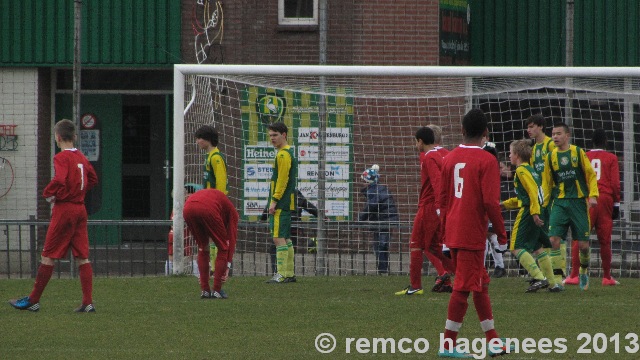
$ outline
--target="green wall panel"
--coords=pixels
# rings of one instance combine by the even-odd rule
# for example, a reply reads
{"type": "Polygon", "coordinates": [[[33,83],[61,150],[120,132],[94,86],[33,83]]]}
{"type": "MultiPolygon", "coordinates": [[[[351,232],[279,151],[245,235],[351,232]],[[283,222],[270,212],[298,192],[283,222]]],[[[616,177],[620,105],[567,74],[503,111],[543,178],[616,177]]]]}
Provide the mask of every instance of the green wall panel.
{"type": "Polygon", "coordinates": [[[471,16],[471,53],[473,65],[490,66],[539,66],[548,65],[559,66],[564,65],[564,36],[565,2],[560,0],[470,0],[471,16]]]}
{"type": "MultiPolygon", "coordinates": [[[[174,0],[83,0],[81,43],[83,66],[125,66],[129,67],[170,66],[180,58],[181,2],[174,0]]],[[[45,1],[27,0],[0,0],[0,66],[69,66],[73,64],[74,0],[49,0],[45,1]]]]}
{"type": "Polygon", "coordinates": [[[575,25],[574,66],[640,66],[639,47],[639,34],[640,0],[584,0],[575,2],[575,25]]]}

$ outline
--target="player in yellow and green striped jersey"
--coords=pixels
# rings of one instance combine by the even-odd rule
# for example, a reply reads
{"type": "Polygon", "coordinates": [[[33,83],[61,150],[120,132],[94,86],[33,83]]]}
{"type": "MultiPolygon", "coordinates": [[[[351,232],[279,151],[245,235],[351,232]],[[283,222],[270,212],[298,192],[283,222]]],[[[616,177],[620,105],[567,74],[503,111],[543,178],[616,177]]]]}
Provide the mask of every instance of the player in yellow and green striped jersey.
{"type": "MultiPolygon", "coordinates": [[[[545,118],[540,114],[536,114],[527,118],[526,122],[528,135],[535,142],[532,145],[532,154],[529,163],[541,176],[544,170],[544,160],[549,152],[555,149],[555,145],[551,138],[544,133],[545,125],[545,118]]],[[[566,236],[562,236],[560,246],[561,257],[566,260],[567,255],[566,236]]],[[[545,224],[545,228],[548,228],[549,220],[549,212],[547,208],[541,208],[541,217],[545,224]]],[[[550,248],[546,248],[547,253],[550,254],[551,250],[550,248]]]]}
{"type": "Polygon", "coordinates": [[[514,178],[514,185],[517,196],[504,201],[502,205],[507,209],[520,209],[512,229],[509,249],[522,265],[529,273],[532,278],[531,283],[526,292],[535,292],[540,289],[555,286],[556,282],[554,276],[550,258],[544,248],[551,247],[547,234],[543,229],[544,222],[541,217],[541,204],[544,199],[541,184],[541,175],[537,173],[529,163],[531,153],[530,140],[516,140],[510,144],[510,163],[517,166],[514,178]],[[535,260],[532,255],[536,256],[535,260]]]}
{"type": "MultiPolygon", "coordinates": [[[[212,188],[222,191],[225,195],[228,193],[227,186],[227,171],[225,158],[218,148],[218,140],[219,136],[217,131],[212,125],[204,125],[199,128],[195,134],[197,144],[200,149],[205,150],[207,154],[203,168],[203,188],[208,189],[212,188]]],[[[209,251],[210,253],[211,273],[215,272],[215,261],[217,254],[217,248],[213,242],[211,242],[209,251]]]]}
{"type": "MultiPolygon", "coordinates": [[[[587,290],[589,286],[588,269],[590,258],[589,238],[591,229],[588,207],[597,205],[598,191],[596,175],[584,150],[569,143],[571,134],[568,126],[563,123],[558,123],[553,127],[552,136],[556,148],[546,156],[543,177],[544,205],[551,203],[549,221],[549,235],[552,246],[551,259],[556,274],[566,267],[566,260],[562,258],[559,250],[561,236],[567,233],[567,228],[571,227],[572,239],[579,241],[580,255],[580,286],[581,290],[587,290]]],[[[556,284],[557,287],[561,290],[561,285],[556,284]]]]}
{"type": "Polygon", "coordinates": [[[295,210],[295,190],[297,179],[297,163],[294,152],[287,140],[288,132],[287,126],[281,122],[276,122],[268,125],[268,132],[270,140],[277,151],[274,164],[270,187],[269,202],[269,213],[270,229],[276,249],[277,271],[267,283],[280,283],[295,282],[294,265],[295,256],[294,249],[291,239],[291,215],[295,210]]]}

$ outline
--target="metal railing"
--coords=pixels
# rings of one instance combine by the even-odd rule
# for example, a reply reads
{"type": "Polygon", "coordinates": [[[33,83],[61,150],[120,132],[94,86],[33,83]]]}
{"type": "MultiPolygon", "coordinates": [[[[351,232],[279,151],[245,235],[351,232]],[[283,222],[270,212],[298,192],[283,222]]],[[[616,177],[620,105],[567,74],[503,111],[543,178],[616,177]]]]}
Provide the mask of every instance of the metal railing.
{"type": "MultiPolygon", "coordinates": [[[[168,258],[167,235],[172,224],[170,220],[92,220],[88,222],[90,242],[90,256],[95,276],[110,277],[156,276],[165,274],[165,264],[168,258]]],[[[32,216],[31,220],[0,220],[0,278],[31,278],[35,276],[46,234],[50,221],[35,220],[32,216]]],[[[327,234],[329,275],[375,274],[375,258],[372,253],[370,230],[374,223],[351,221],[331,221],[326,224],[327,234]]],[[[268,233],[268,225],[263,222],[240,222],[239,227],[238,242],[232,273],[237,276],[261,276],[270,275],[271,261],[269,254],[273,245],[268,233]]],[[[615,277],[640,277],[640,222],[615,222],[612,241],[613,256],[612,271],[615,277]]],[[[397,222],[392,224],[394,232],[390,246],[390,274],[408,274],[409,261],[408,244],[412,224],[408,222],[397,222]]],[[[298,240],[296,259],[296,274],[301,275],[315,275],[316,254],[306,251],[307,238],[313,237],[315,232],[315,222],[298,222],[297,227],[304,230],[305,235],[298,240]]],[[[56,261],[55,277],[73,277],[77,275],[73,258],[70,253],[68,258],[56,261]]],[[[592,235],[591,271],[597,276],[601,271],[601,261],[598,243],[592,235]]],[[[505,253],[505,266],[511,275],[518,274],[519,266],[514,256],[505,253]]],[[[433,267],[425,263],[425,274],[433,274],[433,267]]],[[[508,220],[507,228],[511,228],[508,220]]]]}

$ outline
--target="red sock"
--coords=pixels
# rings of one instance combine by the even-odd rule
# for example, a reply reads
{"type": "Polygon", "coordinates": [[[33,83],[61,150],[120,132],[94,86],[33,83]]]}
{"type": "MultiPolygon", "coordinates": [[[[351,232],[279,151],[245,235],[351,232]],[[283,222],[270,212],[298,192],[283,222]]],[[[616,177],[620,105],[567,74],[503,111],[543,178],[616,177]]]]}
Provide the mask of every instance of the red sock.
{"type": "Polygon", "coordinates": [[[603,278],[607,279],[611,278],[611,273],[610,275],[612,256],[611,243],[601,242],[600,247],[600,251],[602,263],[603,273],[603,278]]]}
{"type": "Polygon", "coordinates": [[[579,273],[580,264],[579,253],[579,246],[578,241],[572,241],[571,254],[571,270],[570,277],[578,277],[579,273]]]}
{"type": "Polygon", "coordinates": [[[482,327],[488,341],[494,338],[498,338],[498,335],[494,328],[493,321],[492,309],[487,287],[484,287],[482,292],[473,292],[473,299],[476,310],[482,327]]]}
{"type": "MultiPolygon", "coordinates": [[[[458,327],[449,329],[445,328],[444,337],[446,339],[452,339],[452,344],[455,348],[458,333],[459,331],[459,327],[462,323],[468,307],[468,298],[469,292],[454,290],[451,295],[448,307],[447,323],[453,322],[452,327],[458,327]]],[[[450,348],[448,342],[445,342],[444,347],[450,351],[450,348]]]]}
{"type": "Polygon", "coordinates": [[[441,261],[432,253],[427,249],[425,251],[424,249],[424,254],[432,265],[434,266],[439,277],[440,276],[441,276],[446,272],[441,261]]]}
{"type": "Polygon", "coordinates": [[[456,273],[455,272],[455,268],[453,264],[453,261],[442,253],[441,246],[437,246],[439,247],[435,249],[432,249],[433,253],[432,253],[435,258],[441,263],[441,267],[443,267],[443,271],[452,274],[456,273]]]}
{"type": "Polygon", "coordinates": [[[206,246],[207,251],[198,250],[197,261],[200,279],[199,279],[202,292],[203,291],[210,291],[209,283],[210,279],[210,258],[209,245],[206,246]]]}
{"type": "Polygon", "coordinates": [[[36,278],[32,292],[29,297],[31,303],[38,303],[43,292],[45,288],[53,273],[54,267],[53,265],[46,265],[41,263],[38,269],[37,273],[36,278]]]}
{"type": "Polygon", "coordinates": [[[414,289],[418,289],[422,288],[421,281],[422,274],[423,256],[422,251],[418,250],[410,250],[410,277],[411,287],[414,289]]]}
{"type": "Polygon", "coordinates": [[[213,290],[220,292],[222,285],[222,279],[225,274],[226,270],[228,266],[227,262],[228,258],[228,250],[224,250],[219,247],[215,262],[215,266],[216,270],[214,274],[213,286],[213,290]]]}
{"type": "Polygon", "coordinates": [[[79,271],[79,275],[83,297],[82,301],[82,305],[87,305],[92,304],[92,281],[93,273],[91,263],[86,263],[78,267],[79,271]]]}

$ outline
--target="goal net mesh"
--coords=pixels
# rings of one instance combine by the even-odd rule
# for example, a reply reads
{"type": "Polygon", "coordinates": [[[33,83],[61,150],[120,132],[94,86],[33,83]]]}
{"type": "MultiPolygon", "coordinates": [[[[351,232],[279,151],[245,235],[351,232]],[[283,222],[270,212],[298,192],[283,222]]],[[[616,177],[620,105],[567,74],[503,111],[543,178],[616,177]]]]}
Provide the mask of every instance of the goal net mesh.
{"type": "MultiPolygon", "coordinates": [[[[281,120],[289,127],[288,142],[294,147],[299,165],[297,187],[311,203],[318,204],[318,154],[321,102],[326,103],[325,160],[325,223],[326,235],[324,261],[327,273],[333,275],[378,274],[380,266],[376,253],[388,249],[390,274],[407,274],[409,267],[409,241],[420,189],[420,164],[414,136],[417,129],[428,124],[438,125],[442,130],[442,146],[451,150],[461,142],[461,118],[471,107],[480,107],[490,118],[490,140],[496,144],[502,166],[503,197],[514,196],[508,153],[510,141],[527,137],[525,119],[534,114],[542,114],[546,120],[545,132],[549,136],[554,122],[563,121],[572,128],[571,142],[588,150],[594,129],[605,128],[609,138],[609,149],[619,156],[623,194],[621,220],[614,222],[612,275],[622,277],[639,275],[638,216],[638,157],[640,134],[640,83],[635,79],[613,78],[506,77],[468,78],[370,76],[337,77],[277,76],[224,76],[186,75],[184,90],[185,111],[184,126],[184,183],[201,183],[205,154],[196,146],[194,132],[204,124],[213,125],[220,134],[219,148],[226,158],[229,181],[229,196],[237,207],[241,220],[233,269],[235,275],[271,275],[274,249],[267,221],[260,219],[267,202],[274,152],[267,135],[266,124],[281,120]],[[380,184],[387,187],[397,207],[399,219],[386,224],[358,220],[368,201],[361,191],[367,184],[361,180],[361,173],[375,164],[379,165],[380,184]],[[380,228],[390,229],[389,245],[381,244],[380,228]]],[[[304,210],[301,219],[295,226],[296,275],[317,275],[318,256],[315,246],[318,222],[304,210]]],[[[594,276],[601,275],[601,260],[595,234],[592,243],[592,269],[594,276]]],[[[513,256],[505,253],[505,265],[511,277],[523,273],[513,256]]],[[[516,212],[503,212],[508,232],[515,218],[516,212]]],[[[425,260],[424,273],[433,276],[434,268],[425,260]]],[[[196,250],[185,251],[186,263],[190,264],[196,250]]]]}

